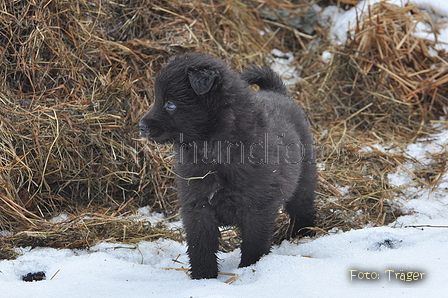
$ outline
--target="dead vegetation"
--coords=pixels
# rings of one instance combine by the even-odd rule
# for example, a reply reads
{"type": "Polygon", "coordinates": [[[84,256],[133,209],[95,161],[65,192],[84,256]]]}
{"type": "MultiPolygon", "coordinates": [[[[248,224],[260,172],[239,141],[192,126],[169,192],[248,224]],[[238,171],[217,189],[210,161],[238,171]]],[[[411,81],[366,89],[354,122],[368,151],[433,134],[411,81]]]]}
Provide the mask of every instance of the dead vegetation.
{"type": "MultiPolygon", "coordinates": [[[[344,229],[360,228],[368,223],[382,225],[389,223],[401,214],[394,202],[394,196],[400,190],[389,187],[387,174],[393,172],[401,165],[413,161],[403,154],[387,153],[375,149],[372,145],[379,144],[394,147],[402,147],[431,132],[430,122],[439,122],[439,117],[447,115],[448,91],[447,53],[436,48],[435,42],[415,36],[414,31],[417,24],[427,23],[434,27],[428,32],[437,32],[436,27],[442,25],[431,22],[430,16],[411,5],[403,8],[382,1],[370,7],[365,16],[357,15],[360,20],[343,48],[323,45],[320,51],[329,50],[335,55],[327,65],[309,56],[301,61],[304,70],[319,69],[319,72],[306,72],[298,99],[305,104],[315,127],[319,159],[323,166],[321,170],[321,199],[319,203],[321,226],[326,231],[335,227],[344,229]],[[342,193],[341,188],[347,190],[342,193]]],[[[435,186],[432,182],[416,173],[415,177],[423,187],[435,186]]],[[[447,170],[444,164],[436,170],[439,175],[447,170]]],[[[422,172],[431,173],[434,169],[428,168],[422,172]]]]}
{"type": "MultiPolygon", "coordinates": [[[[177,215],[176,196],[170,162],[172,154],[169,146],[156,148],[140,141],[136,127],[140,118],[152,102],[152,87],[155,74],[170,56],[195,51],[207,52],[226,60],[237,70],[250,63],[263,64],[273,48],[293,52],[302,71],[302,80],[293,92],[293,96],[307,111],[314,129],[320,170],[318,198],[318,233],[325,233],[334,228],[345,230],[389,223],[401,214],[394,202],[395,191],[388,185],[387,174],[409,160],[406,156],[374,150],[361,150],[377,143],[403,145],[429,133],[431,128],[427,123],[447,114],[448,88],[447,53],[435,49],[434,42],[416,37],[412,32],[417,23],[428,22],[435,33],[441,24],[434,24],[425,13],[412,6],[401,8],[385,3],[374,4],[358,24],[345,47],[330,45],[323,28],[316,27],[313,35],[304,34],[284,20],[275,21],[262,19],[260,9],[275,11],[279,7],[295,16],[309,7],[310,3],[292,4],[286,0],[270,1],[142,1],[60,0],[0,1],[0,230],[13,232],[0,237],[0,258],[14,258],[13,246],[89,247],[99,241],[117,241],[129,243],[160,238],[182,239],[181,231],[166,229],[165,224],[135,221],[131,216],[139,207],[148,205],[169,217],[177,215]],[[331,63],[323,63],[321,55],[324,50],[334,53],[331,63]],[[51,218],[62,213],[69,214],[63,222],[50,222],[51,218]]],[[[444,173],[446,165],[415,173],[425,187],[436,185],[433,172],[444,173]]],[[[224,232],[223,249],[231,249],[238,245],[235,231],[224,232]]],[[[287,217],[281,214],[275,236],[277,242],[286,234],[287,217]]]]}

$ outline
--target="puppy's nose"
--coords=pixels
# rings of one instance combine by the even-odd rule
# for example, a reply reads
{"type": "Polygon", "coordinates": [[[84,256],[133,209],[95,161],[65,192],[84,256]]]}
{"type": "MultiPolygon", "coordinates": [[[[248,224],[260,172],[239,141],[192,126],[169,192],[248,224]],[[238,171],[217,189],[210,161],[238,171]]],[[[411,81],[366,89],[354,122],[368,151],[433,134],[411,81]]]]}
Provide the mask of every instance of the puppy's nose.
{"type": "Polygon", "coordinates": [[[141,135],[144,135],[147,130],[147,128],[148,128],[146,124],[140,123],[139,124],[139,130],[141,135]]]}

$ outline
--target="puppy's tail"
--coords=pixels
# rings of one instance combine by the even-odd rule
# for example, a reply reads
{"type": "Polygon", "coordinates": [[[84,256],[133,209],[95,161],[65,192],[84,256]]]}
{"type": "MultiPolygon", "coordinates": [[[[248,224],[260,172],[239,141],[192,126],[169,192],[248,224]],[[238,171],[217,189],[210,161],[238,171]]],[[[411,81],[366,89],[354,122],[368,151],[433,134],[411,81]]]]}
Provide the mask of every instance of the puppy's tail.
{"type": "Polygon", "coordinates": [[[289,97],[290,96],[283,81],[271,68],[267,67],[263,68],[257,66],[245,69],[241,74],[241,78],[245,81],[250,85],[255,84],[259,86],[261,90],[268,91],[276,92],[289,97]]]}

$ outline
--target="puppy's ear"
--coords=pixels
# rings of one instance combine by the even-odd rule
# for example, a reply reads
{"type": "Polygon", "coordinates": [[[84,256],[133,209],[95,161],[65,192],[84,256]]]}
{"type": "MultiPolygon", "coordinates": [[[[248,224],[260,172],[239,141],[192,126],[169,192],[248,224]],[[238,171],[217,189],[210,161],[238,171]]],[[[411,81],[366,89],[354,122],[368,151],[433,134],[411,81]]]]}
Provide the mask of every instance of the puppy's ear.
{"type": "Polygon", "coordinates": [[[219,72],[216,70],[208,68],[204,69],[190,68],[188,71],[188,75],[191,87],[197,95],[202,95],[210,91],[219,75],[219,72]]]}

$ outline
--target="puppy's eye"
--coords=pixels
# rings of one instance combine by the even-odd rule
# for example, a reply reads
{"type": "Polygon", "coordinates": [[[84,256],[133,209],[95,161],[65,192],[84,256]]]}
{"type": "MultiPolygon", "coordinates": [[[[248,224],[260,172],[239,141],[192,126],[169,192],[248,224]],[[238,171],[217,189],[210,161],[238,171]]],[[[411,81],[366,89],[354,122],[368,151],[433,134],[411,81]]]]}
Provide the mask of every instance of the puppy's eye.
{"type": "Polygon", "coordinates": [[[164,106],[164,108],[168,111],[172,111],[176,109],[176,105],[169,101],[167,101],[164,106]]]}

